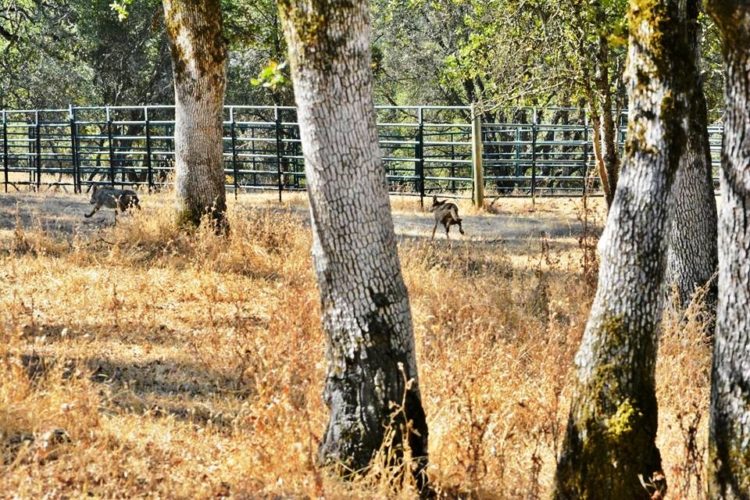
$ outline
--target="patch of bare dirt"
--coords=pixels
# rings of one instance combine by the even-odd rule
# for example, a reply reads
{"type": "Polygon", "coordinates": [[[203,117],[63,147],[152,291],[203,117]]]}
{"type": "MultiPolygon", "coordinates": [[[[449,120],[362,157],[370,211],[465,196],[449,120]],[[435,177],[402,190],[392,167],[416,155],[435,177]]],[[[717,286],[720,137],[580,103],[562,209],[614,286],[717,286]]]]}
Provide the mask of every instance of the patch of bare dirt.
{"type": "MultiPolygon", "coordinates": [[[[537,201],[533,207],[530,199],[503,199],[493,207],[495,213],[481,212],[471,209],[466,202],[459,203],[465,235],[461,236],[455,226],[451,232],[451,239],[464,242],[501,243],[506,246],[522,246],[543,236],[562,244],[574,244],[582,229],[582,225],[576,216],[580,202],[576,199],[558,199],[537,201]]],[[[102,209],[88,220],[83,216],[91,210],[88,194],[17,192],[0,194],[0,233],[12,230],[20,223],[24,227],[40,228],[49,233],[72,234],[76,232],[94,230],[114,223],[114,212],[110,209],[102,209]]],[[[393,217],[397,235],[402,238],[430,238],[434,225],[434,219],[431,213],[417,204],[398,201],[394,205],[393,217]]],[[[229,206],[242,211],[247,208],[276,209],[280,207],[275,197],[267,194],[242,194],[235,200],[232,196],[228,197],[229,206]]],[[[171,204],[171,196],[167,194],[153,194],[141,193],[140,198],[145,211],[152,210],[171,204]]],[[[288,194],[282,206],[295,212],[305,221],[309,217],[304,196],[288,194]]],[[[436,241],[446,239],[443,227],[439,225],[435,234],[436,241]]],[[[600,230],[603,219],[600,215],[592,221],[596,230],[600,230]]]]}

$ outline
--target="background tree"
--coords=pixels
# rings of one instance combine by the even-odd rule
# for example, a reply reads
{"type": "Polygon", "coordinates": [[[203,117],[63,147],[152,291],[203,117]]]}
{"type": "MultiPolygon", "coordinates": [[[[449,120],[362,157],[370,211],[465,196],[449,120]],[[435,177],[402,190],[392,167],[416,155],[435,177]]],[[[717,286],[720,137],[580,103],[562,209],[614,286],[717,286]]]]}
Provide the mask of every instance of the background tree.
{"type": "Polygon", "coordinates": [[[226,210],[225,179],[223,167],[223,107],[226,84],[226,70],[227,48],[223,36],[220,0],[208,0],[197,2],[186,0],[163,0],[164,12],[167,32],[170,43],[174,78],[175,98],[175,192],[179,223],[199,226],[202,216],[209,214],[220,232],[226,228],[226,210]]]}
{"type": "MultiPolygon", "coordinates": [[[[694,63],[687,67],[691,72],[687,77],[693,83],[687,88],[688,124],[687,142],[672,189],[670,216],[670,240],[667,262],[666,285],[676,287],[681,306],[685,307],[690,301],[697,287],[705,286],[717,271],[717,217],[708,132],[707,108],[701,71],[701,52],[700,43],[702,28],[699,19],[701,8],[701,0],[685,0],[680,3],[681,15],[694,63]]],[[[706,301],[711,309],[715,308],[716,284],[714,280],[706,301]]]]}
{"type": "Polygon", "coordinates": [[[750,373],[750,231],[750,4],[747,0],[709,0],[706,8],[717,24],[722,37],[726,88],[725,133],[722,154],[721,186],[722,200],[719,218],[719,295],[717,311],[717,323],[712,368],[711,413],[709,428],[709,489],[711,498],[747,498],[750,487],[750,373]]]}
{"type": "Polygon", "coordinates": [[[566,21],[568,37],[572,42],[567,51],[572,64],[578,69],[578,79],[590,111],[590,118],[593,131],[593,148],[602,188],[609,208],[613,202],[619,177],[620,163],[617,137],[620,114],[624,101],[616,102],[615,93],[622,76],[624,57],[625,12],[626,2],[619,0],[595,0],[591,1],[569,0],[569,17],[566,21]]]}
{"type": "MultiPolygon", "coordinates": [[[[93,83],[102,102],[111,105],[128,105],[146,103],[171,103],[173,98],[172,76],[168,43],[164,30],[162,3],[158,0],[142,0],[129,2],[126,11],[111,11],[112,0],[70,0],[71,14],[76,21],[76,30],[80,30],[79,49],[80,56],[89,63],[93,73],[93,83]]],[[[132,119],[139,119],[136,114],[132,119]]]]}
{"type": "Polygon", "coordinates": [[[406,442],[417,461],[416,477],[422,487],[426,476],[422,473],[427,460],[427,426],[420,396],[409,301],[401,273],[385,175],[379,148],[373,103],[368,2],[363,0],[319,2],[304,0],[282,0],[279,4],[288,45],[304,155],[313,230],[313,258],[321,295],[322,323],[327,339],[327,373],[324,397],[331,415],[318,455],[324,464],[344,464],[351,472],[366,468],[381,446],[399,455],[406,442]],[[386,443],[386,428],[393,423],[395,432],[386,443]],[[399,412],[391,405],[403,405],[399,412]]]}
{"type": "Polygon", "coordinates": [[[663,236],[667,221],[669,193],[686,138],[683,122],[685,113],[686,86],[695,83],[687,80],[686,67],[692,63],[685,32],[681,27],[677,0],[655,0],[647,2],[631,2],[628,17],[630,34],[627,73],[627,83],[630,109],[624,166],[599,248],[601,261],[597,291],[581,346],[576,356],[577,388],[572,403],[564,445],[556,475],[556,497],[561,498],[595,498],[605,491],[613,498],[651,498],[639,479],[654,483],[653,488],[663,490],[660,453],[656,446],[657,412],[654,375],[662,296],[660,288],[664,273],[667,241],[663,236]]]}
{"type": "Polygon", "coordinates": [[[69,102],[96,100],[92,86],[87,84],[89,69],[83,65],[76,63],[75,56],[78,52],[76,37],[75,21],[72,17],[69,2],[63,0],[59,2],[0,0],[0,108],[19,108],[56,106],[58,95],[68,96],[69,102]]]}

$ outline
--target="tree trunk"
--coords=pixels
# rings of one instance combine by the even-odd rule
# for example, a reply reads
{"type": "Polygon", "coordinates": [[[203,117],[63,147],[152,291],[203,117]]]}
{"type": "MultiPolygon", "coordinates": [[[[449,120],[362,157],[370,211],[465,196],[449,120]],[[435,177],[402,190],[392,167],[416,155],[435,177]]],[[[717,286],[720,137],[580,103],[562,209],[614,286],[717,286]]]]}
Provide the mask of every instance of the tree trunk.
{"type": "MultiPolygon", "coordinates": [[[[681,2],[681,14],[694,63],[685,68],[689,71],[688,80],[693,83],[688,89],[688,129],[687,144],[672,189],[670,213],[671,224],[666,276],[667,291],[671,293],[671,287],[675,287],[679,295],[679,306],[686,307],[690,302],[697,287],[705,286],[717,271],[717,212],[713,184],[708,132],[707,108],[700,71],[700,43],[701,29],[698,21],[701,5],[700,0],[687,0],[681,2]]],[[[714,310],[716,298],[716,280],[711,285],[706,299],[710,309],[714,310]]]]}
{"type": "Polygon", "coordinates": [[[332,413],[318,455],[324,464],[343,464],[350,472],[365,469],[380,448],[390,449],[400,457],[405,440],[417,460],[416,476],[420,487],[424,486],[427,455],[427,426],[419,392],[410,307],[400,268],[383,164],[380,154],[372,94],[372,77],[370,67],[370,30],[368,4],[365,0],[350,1],[310,2],[303,0],[281,0],[279,4],[289,51],[305,164],[312,219],[314,263],[321,295],[322,324],[327,338],[327,375],[324,398],[332,413]],[[406,440],[402,431],[408,421],[412,427],[406,440]],[[395,434],[389,437],[386,428],[392,423],[395,434]],[[394,412],[393,402],[402,408],[394,412]]]}
{"type": "MultiPolygon", "coordinates": [[[[596,90],[599,95],[597,101],[600,105],[599,113],[600,119],[600,131],[599,136],[601,143],[601,155],[604,168],[607,174],[607,182],[601,184],[609,188],[604,192],[608,208],[612,206],[618,182],[620,166],[617,145],[616,127],[612,114],[612,94],[609,76],[609,45],[605,34],[599,34],[595,76],[595,82],[596,90]]],[[[602,7],[598,4],[597,19],[602,27],[606,22],[606,15],[602,7]]]]}
{"type": "Polygon", "coordinates": [[[226,70],[227,48],[223,36],[220,0],[163,0],[166,27],[172,55],[175,91],[175,165],[176,171],[175,188],[178,223],[198,226],[203,216],[208,214],[216,225],[218,231],[226,230],[226,204],[223,156],[223,106],[226,83],[226,70]]]}
{"type": "Polygon", "coordinates": [[[709,0],[706,7],[721,31],[725,66],[726,104],[721,182],[722,201],[719,218],[719,265],[717,321],[712,370],[711,413],[709,428],[709,489],[711,498],[750,498],[750,223],[750,2],[737,0],[709,0]]]}
{"type": "Polygon", "coordinates": [[[597,292],[581,346],[576,356],[577,384],[571,407],[565,440],[556,475],[556,498],[649,498],[654,489],[663,492],[667,488],[661,471],[661,457],[655,443],[657,420],[654,374],[662,298],[661,288],[666,256],[667,200],[685,140],[683,99],[685,42],[679,31],[677,0],[656,0],[649,2],[631,2],[629,14],[630,38],[627,70],[629,101],[631,105],[624,166],[600,245],[601,264],[597,292]],[[639,478],[649,485],[647,491],[639,478]]]}

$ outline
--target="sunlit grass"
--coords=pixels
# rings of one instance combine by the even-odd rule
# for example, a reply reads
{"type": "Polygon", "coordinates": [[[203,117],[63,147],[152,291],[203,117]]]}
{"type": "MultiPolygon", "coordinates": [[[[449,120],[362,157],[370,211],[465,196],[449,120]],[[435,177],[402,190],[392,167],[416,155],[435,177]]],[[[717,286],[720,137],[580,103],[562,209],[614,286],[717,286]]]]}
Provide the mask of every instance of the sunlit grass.
{"type": "MultiPolygon", "coordinates": [[[[310,259],[311,238],[302,195],[293,195],[280,206],[272,199],[246,197],[231,203],[229,240],[216,237],[207,229],[184,235],[174,227],[168,201],[144,196],[144,211],[72,235],[43,229],[43,224],[20,225],[0,236],[0,440],[3,458],[0,491],[24,498],[71,496],[255,497],[265,495],[347,498],[351,497],[414,496],[411,487],[394,493],[381,468],[350,484],[315,466],[316,450],[328,416],[321,397],[325,371],[325,344],[319,324],[319,299],[310,259]]],[[[531,235],[524,244],[403,238],[399,250],[412,306],[422,393],[430,431],[430,478],[439,494],[506,498],[545,497],[552,487],[555,459],[564,434],[573,361],[594,292],[584,279],[581,248],[531,235]]],[[[659,362],[660,444],[672,492],[691,474],[679,421],[701,414],[696,445],[704,449],[709,353],[700,331],[700,315],[670,320],[663,336],[659,362]]],[[[502,213],[562,217],[576,225],[577,203],[571,200],[499,201],[492,207],[502,213]]],[[[396,199],[394,209],[430,220],[414,199],[396,199]]],[[[474,212],[467,201],[459,204],[463,217],[494,217],[474,212]]]]}

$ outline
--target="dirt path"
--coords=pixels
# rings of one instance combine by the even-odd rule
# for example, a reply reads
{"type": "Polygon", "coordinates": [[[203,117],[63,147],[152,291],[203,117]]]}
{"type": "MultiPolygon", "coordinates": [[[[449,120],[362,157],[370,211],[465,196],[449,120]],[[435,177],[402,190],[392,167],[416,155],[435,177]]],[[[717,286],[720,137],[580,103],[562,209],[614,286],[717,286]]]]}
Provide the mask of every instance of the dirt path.
{"type": "MultiPolygon", "coordinates": [[[[580,202],[575,199],[561,199],[539,200],[533,208],[530,200],[508,199],[500,202],[498,213],[473,213],[468,204],[461,204],[461,212],[464,222],[465,236],[461,236],[455,227],[451,230],[452,239],[459,241],[479,241],[487,243],[502,243],[507,246],[522,245],[545,234],[552,240],[564,243],[574,242],[581,230],[581,224],[575,215],[580,202]]],[[[17,193],[0,193],[0,234],[14,230],[19,219],[23,227],[41,228],[49,232],[59,232],[71,234],[78,231],[90,231],[113,223],[113,210],[103,209],[88,220],[83,216],[93,208],[88,202],[88,195],[78,195],[54,193],[17,193]]],[[[394,200],[394,219],[397,235],[406,238],[427,238],[431,236],[434,220],[431,213],[421,211],[415,201],[394,200]]],[[[279,207],[271,195],[240,195],[239,201],[234,201],[230,196],[229,205],[238,204],[240,209],[249,206],[274,209],[279,207]]],[[[144,193],[141,197],[144,210],[167,206],[172,202],[168,194],[149,195],[144,193]]],[[[295,211],[306,221],[308,216],[304,197],[288,195],[285,205],[295,211]]],[[[435,239],[445,239],[443,227],[439,225],[435,239]]]]}

